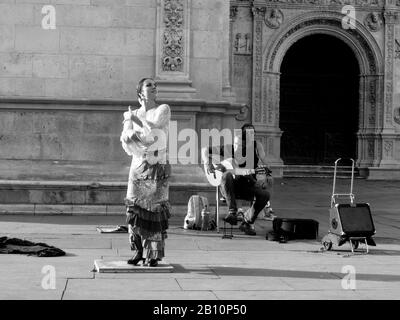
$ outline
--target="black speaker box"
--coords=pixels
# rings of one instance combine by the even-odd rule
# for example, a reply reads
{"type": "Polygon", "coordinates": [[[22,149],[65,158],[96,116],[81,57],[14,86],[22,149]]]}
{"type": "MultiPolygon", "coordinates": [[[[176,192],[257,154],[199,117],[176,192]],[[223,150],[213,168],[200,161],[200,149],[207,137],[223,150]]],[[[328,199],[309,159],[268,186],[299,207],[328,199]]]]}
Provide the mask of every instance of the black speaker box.
{"type": "Polygon", "coordinates": [[[365,237],[369,237],[376,233],[373,221],[369,204],[365,203],[359,203],[357,204],[337,204],[330,209],[330,232],[337,235],[342,236],[365,237]]]}

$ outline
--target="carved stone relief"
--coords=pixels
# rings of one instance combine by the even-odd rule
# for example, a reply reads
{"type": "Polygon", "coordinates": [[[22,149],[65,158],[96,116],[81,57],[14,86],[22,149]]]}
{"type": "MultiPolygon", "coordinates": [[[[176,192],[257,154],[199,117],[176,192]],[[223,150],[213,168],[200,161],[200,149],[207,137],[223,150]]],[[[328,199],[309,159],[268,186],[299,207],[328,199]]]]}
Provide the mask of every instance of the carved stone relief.
{"type": "MultiPolygon", "coordinates": [[[[268,3],[274,3],[297,4],[302,4],[325,5],[349,5],[366,6],[370,6],[374,7],[383,6],[385,2],[384,0],[265,0],[267,4],[268,3]]],[[[400,7],[400,0],[395,0],[397,1],[396,5],[400,7]]]]}
{"type": "Polygon", "coordinates": [[[242,33],[238,33],[235,35],[234,48],[234,54],[251,54],[251,34],[249,33],[244,34],[244,36],[242,33]]]}
{"type": "MultiPolygon", "coordinates": [[[[342,29],[341,22],[339,21],[327,18],[320,18],[316,19],[304,21],[298,24],[292,28],[280,38],[271,55],[269,66],[265,65],[267,67],[269,67],[269,70],[273,70],[273,65],[278,51],[281,46],[286,40],[290,36],[294,33],[303,28],[315,25],[327,25],[337,27],[342,29]]],[[[376,67],[374,55],[370,47],[364,38],[357,30],[350,29],[346,32],[352,35],[358,42],[361,46],[363,50],[366,54],[368,58],[369,66],[369,72],[373,74],[376,73],[376,67]]]]}
{"type": "Polygon", "coordinates": [[[383,25],[383,20],[380,14],[376,12],[372,12],[368,14],[364,20],[364,24],[371,32],[375,32],[380,31],[383,25]]]}
{"type": "Polygon", "coordinates": [[[387,125],[392,125],[393,115],[392,116],[393,100],[393,69],[395,44],[395,40],[394,36],[395,32],[395,23],[397,20],[397,12],[387,11],[384,14],[386,24],[385,31],[385,95],[384,99],[385,111],[385,121],[387,125]]]}
{"type": "Polygon", "coordinates": [[[274,140],[273,138],[269,138],[268,141],[268,155],[274,155],[274,140]]]}
{"type": "Polygon", "coordinates": [[[377,150],[378,148],[377,153],[378,155],[382,155],[382,143],[380,140],[377,146],[377,150]]]}
{"type": "Polygon", "coordinates": [[[235,117],[235,119],[239,121],[243,121],[247,119],[249,112],[249,108],[246,104],[246,106],[244,106],[240,109],[239,114],[238,113],[235,117]]]}
{"type": "Polygon", "coordinates": [[[368,156],[369,158],[373,158],[374,156],[374,141],[372,140],[368,140],[368,144],[367,148],[368,156]]]}
{"type": "Polygon", "coordinates": [[[253,119],[257,122],[260,122],[262,120],[261,111],[261,94],[262,72],[262,34],[263,22],[266,9],[265,7],[253,7],[252,10],[254,17],[254,37],[253,42],[254,70],[254,81],[255,85],[253,87],[254,92],[253,97],[253,105],[255,118],[253,119]]]}
{"type": "Polygon", "coordinates": [[[369,124],[369,125],[373,126],[375,123],[376,105],[376,95],[375,97],[376,91],[376,81],[377,80],[374,79],[370,80],[369,95],[370,105],[369,124]]]}
{"type": "Polygon", "coordinates": [[[265,24],[269,27],[273,29],[275,29],[279,28],[282,23],[284,18],[283,13],[281,10],[275,8],[273,9],[267,10],[265,14],[265,24]]]}
{"type": "Polygon", "coordinates": [[[394,121],[395,123],[400,125],[400,107],[398,107],[394,109],[394,121]]]}
{"type": "Polygon", "coordinates": [[[393,86],[393,82],[388,80],[386,81],[385,88],[386,92],[385,99],[386,120],[387,124],[391,124],[392,122],[392,102],[393,86]]]}
{"type": "Polygon", "coordinates": [[[233,20],[237,17],[238,9],[238,7],[236,6],[231,6],[230,9],[230,19],[233,20]]]}
{"type": "Polygon", "coordinates": [[[183,40],[184,34],[183,30],[184,16],[183,14],[184,6],[181,0],[164,0],[164,15],[163,19],[165,28],[163,35],[163,43],[162,66],[162,71],[183,71],[183,66],[184,43],[183,40]]]}
{"type": "Polygon", "coordinates": [[[385,141],[384,144],[384,148],[386,157],[391,158],[393,157],[393,141],[385,141]]]}
{"type": "Polygon", "coordinates": [[[400,43],[396,38],[395,40],[395,47],[396,45],[395,52],[395,59],[400,59],[400,43]]]}

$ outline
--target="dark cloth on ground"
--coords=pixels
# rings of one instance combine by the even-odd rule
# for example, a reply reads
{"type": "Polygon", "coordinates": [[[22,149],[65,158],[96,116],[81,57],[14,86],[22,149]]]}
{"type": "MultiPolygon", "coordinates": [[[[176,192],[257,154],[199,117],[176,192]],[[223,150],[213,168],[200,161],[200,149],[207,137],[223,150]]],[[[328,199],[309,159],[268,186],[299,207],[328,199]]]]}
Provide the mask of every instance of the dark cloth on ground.
{"type": "Polygon", "coordinates": [[[22,254],[35,255],[39,257],[47,257],[64,256],[65,252],[62,250],[53,246],[49,246],[48,244],[44,243],[36,243],[29,241],[16,238],[0,237],[0,254],[22,254]]]}

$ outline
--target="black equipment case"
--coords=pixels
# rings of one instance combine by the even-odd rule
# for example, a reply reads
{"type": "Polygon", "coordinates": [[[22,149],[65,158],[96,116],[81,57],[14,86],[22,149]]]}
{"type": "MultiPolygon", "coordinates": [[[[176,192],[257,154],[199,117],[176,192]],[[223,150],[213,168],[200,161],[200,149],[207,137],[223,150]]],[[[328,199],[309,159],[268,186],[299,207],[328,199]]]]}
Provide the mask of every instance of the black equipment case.
{"type": "Polygon", "coordinates": [[[285,218],[274,218],[273,223],[273,230],[275,234],[279,237],[283,236],[286,240],[305,239],[317,239],[318,233],[319,223],[312,219],[285,218]]]}

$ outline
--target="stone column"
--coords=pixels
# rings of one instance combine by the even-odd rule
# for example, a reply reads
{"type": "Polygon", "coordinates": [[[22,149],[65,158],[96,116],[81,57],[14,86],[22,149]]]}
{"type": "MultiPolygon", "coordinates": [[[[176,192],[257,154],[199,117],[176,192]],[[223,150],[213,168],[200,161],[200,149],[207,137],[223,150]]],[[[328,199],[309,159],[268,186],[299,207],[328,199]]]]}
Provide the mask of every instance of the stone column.
{"type": "Polygon", "coordinates": [[[157,18],[155,75],[158,85],[160,98],[192,98],[196,91],[191,85],[190,74],[190,16],[191,0],[157,0],[157,18]]]}
{"type": "Polygon", "coordinates": [[[263,72],[263,58],[262,54],[263,40],[263,27],[266,8],[262,7],[252,6],[253,18],[253,74],[252,97],[252,121],[257,133],[256,138],[262,142],[270,165],[275,167],[274,174],[282,177],[282,161],[280,157],[280,141],[282,133],[279,128],[279,94],[280,74],[275,72],[263,72]]]}
{"type": "Polygon", "coordinates": [[[396,135],[393,120],[393,111],[394,95],[393,91],[394,83],[394,66],[395,44],[395,24],[398,23],[398,12],[392,8],[392,0],[387,0],[384,12],[385,26],[385,35],[384,54],[385,64],[384,87],[384,97],[383,104],[384,102],[381,138],[379,149],[379,155],[381,160],[378,167],[389,167],[393,165],[397,165],[398,163],[394,158],[394,148],[396,135]]]}
{"type": "Polygon", "coordinates": [[[256,124],[257,131],[267,136],[266,144],[266,153],[270,163],[281,166],[283,162],[280,157],[280,148],[282,132],[279,127],[279,111],[280,89],[280,73],[267,71],[264,70],[262,80],[261,119],[260,124],[256,124]]]}
{"type": "Polygon", "coordinates": [[[252,95],[252,121],[254,125],[262,123],[262,106],[261,104],[262,86],[262,35],[264,19],[266,8],[264,7],[257,7],[252,7],[253,19],[253,72],[252,95]]]}
{"type": "Polygon", "coordinates": [[[225,47],[225,51],[228,55],[227,59],[227,63],[224,63],[224,73],[223,71],[224,82],[222,90],[223,90],[223,97],[225,97],[229,100],[235,100],[235,94],[231,88],[232,82],[232,74],[234,66],[233,65],[233,52],[232,48],[233,44],[233,24],[237,16],[238,8],[237,6],[230,6],[229,9],[230,13],[229,14],[229,38],[228,42],[225,47]]]}
{"type": "Polygon", "coordinates": [[[358,157],[356,165],[360,169],[372,166],[377,166],[381,158],[378,153],[381,128],[382,117],[380,116],[382,108],[380,103],[381,99],[380,90],[381,92],[381,84],[383,81],[383,75],[361,75],[359,82],[359,104],[360,108],[359,117],[358,146],[358,157]]]}

